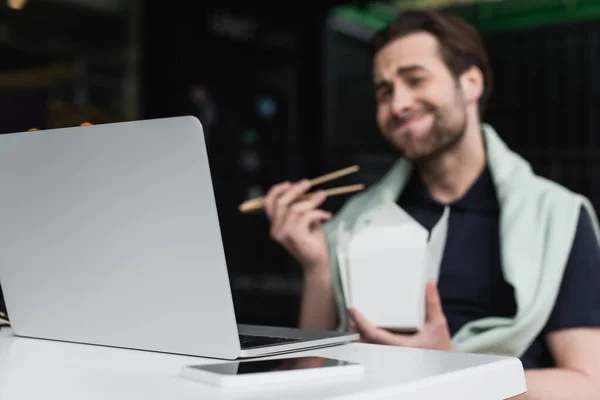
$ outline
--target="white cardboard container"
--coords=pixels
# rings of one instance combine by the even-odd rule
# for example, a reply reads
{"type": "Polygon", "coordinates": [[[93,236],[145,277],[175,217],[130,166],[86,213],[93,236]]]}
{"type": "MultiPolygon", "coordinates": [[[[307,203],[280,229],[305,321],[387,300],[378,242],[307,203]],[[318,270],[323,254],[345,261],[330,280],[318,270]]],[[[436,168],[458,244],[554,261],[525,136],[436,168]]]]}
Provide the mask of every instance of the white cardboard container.
{"type": "Polygon", "coordinates": [[[404,210],[395,203],[388,203],[373,218],[370,224],[353,236],[343,230],[339,232],[337,252],[343,291],[348,307],[355,307],[372,323],[378,327],[403,331],[413,331],[421,329],[425,321],[425,287],[428,280],[437,281],[446,242],[450,209],[446,207],[442,216],[430,233],[404,210]]]}

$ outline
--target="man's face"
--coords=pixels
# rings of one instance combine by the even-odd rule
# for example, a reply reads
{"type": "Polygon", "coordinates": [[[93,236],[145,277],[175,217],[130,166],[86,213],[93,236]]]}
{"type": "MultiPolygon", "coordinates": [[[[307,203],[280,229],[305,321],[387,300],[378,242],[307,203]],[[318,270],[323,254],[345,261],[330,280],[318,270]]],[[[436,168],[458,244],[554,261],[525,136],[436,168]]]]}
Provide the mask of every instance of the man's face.
{"type": "Polygon", "coordinates": [[[431,159],[454,147],[464,135],[467,122],[467,114],[463,91],[459,82],[454,78],[442,59],[438,43],[435,37],[427,33],[416,33],[395,40],[379,51],[374,60],[374,76],[377,105],[377,122],[386,139],[402,152],[407,158],[416,161],[431,159]]]}

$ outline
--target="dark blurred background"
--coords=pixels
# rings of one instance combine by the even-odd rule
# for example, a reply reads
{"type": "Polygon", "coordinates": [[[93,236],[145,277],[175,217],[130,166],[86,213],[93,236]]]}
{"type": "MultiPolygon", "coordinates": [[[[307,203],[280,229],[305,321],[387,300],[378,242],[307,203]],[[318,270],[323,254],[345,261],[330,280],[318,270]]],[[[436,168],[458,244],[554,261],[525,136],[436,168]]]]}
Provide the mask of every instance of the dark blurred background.
{"type": "MultiPolygon", "coordinates": [[[[497,82],[484,120],[492,124],[512,148],[527,158],[537,172],[588,196],[598,209],[600,192],[594,183],[600,173],[599,96],[600,0],[417,1],[373,2],[359,1],[285,2],[236,5],[226,2],[127,0],[0,0],[0,133],[47,128],[193,114],[204,124],[238,322],[296,326],[301,291],[300,268],[269,238],[267,221],[263,215],[241,215],[236,208],[243,200],[263,194],[271,185],[283,180],[311,177],[359,163],[362,172],[344,181],[370,184],[388,169],[396,156],[382,140],[374,123],[375,109],[366,44],[371,34],[397,13],[410,8],[439,8],[465,17],[483,33],[497,82]]],[[[336,211],[344,199],[330,199],[325,208],[336,211]]]]}

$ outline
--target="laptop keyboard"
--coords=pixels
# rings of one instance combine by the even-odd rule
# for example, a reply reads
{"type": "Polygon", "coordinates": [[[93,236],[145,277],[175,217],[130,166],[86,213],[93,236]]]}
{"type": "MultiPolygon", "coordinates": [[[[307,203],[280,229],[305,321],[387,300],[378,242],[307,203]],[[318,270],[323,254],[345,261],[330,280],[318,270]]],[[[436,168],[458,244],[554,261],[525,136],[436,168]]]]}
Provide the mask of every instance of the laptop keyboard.
{"type": "Polygon", "coordinates": [[[262,336],[248,335],[244,335],[240,334],[239,337],[242,350],[251,348],[269,346],[278,344],[291,343],[300,341],[300,339],[290,338],[276,337],[262,336]]]}

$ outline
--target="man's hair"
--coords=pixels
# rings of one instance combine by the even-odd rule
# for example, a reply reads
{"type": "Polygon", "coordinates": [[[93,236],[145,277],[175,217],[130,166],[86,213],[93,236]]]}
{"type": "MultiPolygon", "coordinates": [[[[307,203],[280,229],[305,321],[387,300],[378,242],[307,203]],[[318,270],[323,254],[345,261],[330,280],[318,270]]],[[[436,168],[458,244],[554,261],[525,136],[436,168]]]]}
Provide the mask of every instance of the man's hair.
{"type": "Polygon", "coordinates": [[[407,11],[401,13],[383,29],[376,33],[370,41],[370,50],[372,58],[384,47],[395,40],[414,33],[425,32],[434,36],[438,42],[442,59],[452,74],[456,79],[472,66],[476,66],[481,70],[484,80],[484,88],[479,103],[481,113],[493,89],[493,78],[491,69],[481,36],[475,28],[462,19],[456,16],[443,14],[435,11],[407,11]]]}

